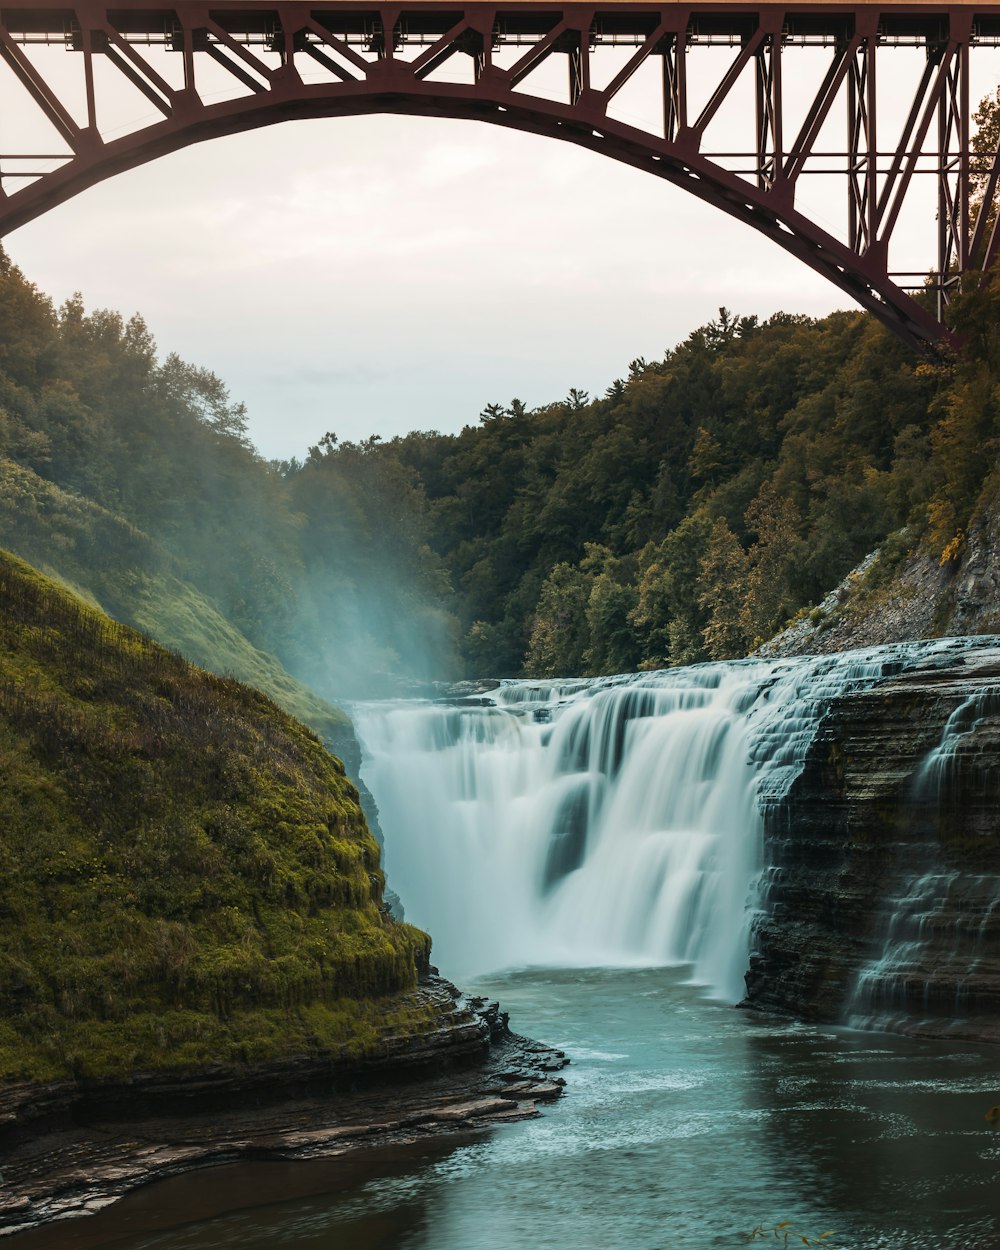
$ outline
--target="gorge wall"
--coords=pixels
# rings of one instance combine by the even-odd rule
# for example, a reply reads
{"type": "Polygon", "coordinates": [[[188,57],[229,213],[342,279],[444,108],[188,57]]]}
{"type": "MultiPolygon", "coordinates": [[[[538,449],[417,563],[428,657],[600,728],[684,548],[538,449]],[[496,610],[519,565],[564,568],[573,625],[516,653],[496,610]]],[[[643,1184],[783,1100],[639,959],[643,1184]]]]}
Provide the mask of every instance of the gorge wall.
{"type": "Polygon", "coordinates": [[[993,635],[1000,629],[1000,471],[994,470],[985,480],[976,506],[951,558],[944,559],[914,531],[902,530],[892,535],[858,565],[814,610],[803,612],[757,651],[767,657],[826,654],[902,640],[949,636],[993,635]]]}
{"type": "Polygon", "coordinates": [[[802,1018],[843,1022],[916,1033],[1000,1041],[1000,696],[1000,648],[987,644],[972,649],[957,643],[903,673],[833,699],[786,796],[763,811],[765,871],[747,981],[747,1004],[790,1012],[802,1018]]]}

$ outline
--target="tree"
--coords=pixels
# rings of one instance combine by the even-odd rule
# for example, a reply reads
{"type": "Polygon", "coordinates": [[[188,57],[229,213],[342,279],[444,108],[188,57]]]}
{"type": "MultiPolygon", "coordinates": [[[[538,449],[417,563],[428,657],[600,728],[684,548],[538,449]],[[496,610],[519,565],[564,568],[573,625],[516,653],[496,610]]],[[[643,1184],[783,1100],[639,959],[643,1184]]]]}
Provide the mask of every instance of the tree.
{"type": "Polygon", "coordinates": [[[699,563],[698,582],[699,591],[698,604],[709,616],[702,634],[708,654],[714,659],[731,659],[746,655],[749,640],[744,627],[744,610],[747,598],[750,564],[747,554],[723,517],[715,519],[702,559],[699,563]]]}
{"type": "MultiPolygon", "coordinates": [[[[983,199],[1000,146],[1000,86],[995,94],[984,96],[972,118],[974,128],[971,145],[974,155],[970,171],[970,193],[972,221],[976,221],[983,205],[983,199]]],[[[987,207],[991,224],[996,212],[996,207],[994,203],[987,207]]]]}
{"type": "Polygon", "coordinates": [[[173,403],[184,406],[197,418],[225,438],[229,438],[248,450],[253,449],[248,432],[247,410],[244,403],[231,401],[227,387],[218,376],[206,369],[186,363],[176,353],[170,353],[157,372],[155,381],[173,403]]]}
{"type": "Polygon", "coordinates": [[[594,578],[577,566],[562,562],[553,568],[543,584],[532,624],[529,647],[524,660],[524,673],[531,677],[552,677],[573,675],[582,672],[589,639],[587,610],[594,578]]]}
{"type": "Polygon", "coordinates": [[[688,460],[688,469],[692,477],[699,482],[709,482],[714,478],[722,463],[722,449],[719,440],[703,426],[699,426],[693,448],[688,460]]]}
{"type": "Polygon", "coordinates": [[[792,590],[792,576],[801,552],[801,544],[798,534],[798,516],[792,501],[778,494],[771,482],[765,482],[757,496],[746,511],[747,527],[758,536],[748,554],[749,567],[746,596],[740,620],[740,626],[752,646],[771,637],[798,605],[792,590]]]}
{"type": "Polygon", "coordinates": [[[703,635],[706,614],[698,602],[698,568],[711,527],[707,514],[700,509],[689,515],[658,545],[648,545],[641,554],[636,604],[632,612],[632,623],[642,639],[642,664],[644,668],[693,663],[705,658],[703,635]]]}
{"type": "Polygon", "coordinates": [[[586,608],[588,643],[584,653],[585,671],[593,676],[631,671],[638,665],[641,652],[632,616],[637,602],[637,594],[632,577],[634,561],[613,558],[609,550],[596,544],[587,544],[587,553],[581,567],[593,577],[586,608]]]}

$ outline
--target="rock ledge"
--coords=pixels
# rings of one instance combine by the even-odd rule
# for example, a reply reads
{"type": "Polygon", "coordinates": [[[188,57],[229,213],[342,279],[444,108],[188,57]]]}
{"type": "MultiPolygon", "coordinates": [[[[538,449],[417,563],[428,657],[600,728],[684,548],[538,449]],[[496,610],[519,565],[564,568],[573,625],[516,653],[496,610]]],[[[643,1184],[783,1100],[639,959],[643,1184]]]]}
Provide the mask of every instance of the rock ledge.
{"type": "Polygon", "coordinates": [[[307,1058],[253,1069],[139,1074],[127,1082],[68,1082],[44,1087],[10,1086],[0,1089],[0,1238],[49,1222],[97,1212],[140,1186],[197,1169],[239,1162],[329,1158],[370,1146],[389,1146],[539,1115],[536,1104],[560,1097],[565,1081],[554,1075],[569,1062],[563,1053],[509,1032],[507,1014],[494,1002],[464,996],[441,978],[431,977],[420,989],[440,1007],[446,998],[451,1006],[444,1025],[420,1039],[399,1039],[380,1056],[363,1064],[307,1058]]]}

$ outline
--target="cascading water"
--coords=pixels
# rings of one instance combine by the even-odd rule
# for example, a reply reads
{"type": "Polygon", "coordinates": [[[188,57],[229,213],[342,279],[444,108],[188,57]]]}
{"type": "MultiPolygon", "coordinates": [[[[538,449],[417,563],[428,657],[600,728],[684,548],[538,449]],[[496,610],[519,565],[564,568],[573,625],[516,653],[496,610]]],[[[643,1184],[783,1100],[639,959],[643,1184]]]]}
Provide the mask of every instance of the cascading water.
{"type": "Polygon", "coordinates": [[[967,987],[975,978],[985,951],[985,938],[1000,900],[996,874],[972,875],[947,866],[941,854],[938,824],[948,814],[957,780],[956,760],[959,754],[983,722],[1000,714],[1000,694],[993,688],[973,690],[955,709],[945,722],[939,742],[929,751],[914,775],[910,800],[914,828],[929,834],[924,850],[911,853],[906,871],[887,900],[887,918],[879,943],[879,954],[861,969],[846,1014],[850,1024],[860,1027],[893,1028],[903,1019],[963,1018],[967,1010],[967,987]],[[938,983],[945,950],[948,960],[965,967],[952,1002],[943,998],[938,983]]]}
{"type": "Polygon", "coordinates": [[[829,657],[745,661],[586,681],[505,683],[486,700],[444,703],[418,701],[360,704],[353,710],[364,756],[363,775],[380,809],[389,879],[403,900],[408,919],[433,932],[437,962],[454,977],[525,965],[691,964],[692,978],[727,1000],[741,999],[761,862],[761,812],[786,794],[831,698],[906,669],[910,663],[947,643],[906,644],[829,657]]]}

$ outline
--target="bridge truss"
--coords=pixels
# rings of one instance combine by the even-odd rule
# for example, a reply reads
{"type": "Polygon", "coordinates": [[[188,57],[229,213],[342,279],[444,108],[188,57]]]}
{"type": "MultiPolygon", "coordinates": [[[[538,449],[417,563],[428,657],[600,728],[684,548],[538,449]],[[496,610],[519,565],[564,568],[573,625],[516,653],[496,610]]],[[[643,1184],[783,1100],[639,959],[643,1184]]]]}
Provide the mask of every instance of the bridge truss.
{"type": "Polygon", "coordinates": [[[177,0],[173,7],[155,7],[142,0],[82,0],[64,7],[46,0],[0,5],[0,233],[8,233],[93,184],[191,143],[285,120],[385,112],[477,119],[569,141],[656,175],[757,229],[831,281],[914,345],[932,343],[944,336],[947,304],[966,276],[991,265],[1000,244],[997,216],[1000,153],[973,142],[972,59],[1000,66],[1000,3],[980,7],[923,0],[881,5],[801,1],[795,8],[724,0],[703,5],[612,0],[594,4],[534,0],[361,4],[330,0],[318,8],[300,0],[177,0]],[[929,240],[918,262],[902,270],[893,258],[901,221],[916,217],[929,240]],[[822,180],[821,212],[805,204],[804,188],[822,180]],[[892,63],[909,50],[905,86],[892,63]]]}

